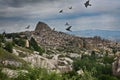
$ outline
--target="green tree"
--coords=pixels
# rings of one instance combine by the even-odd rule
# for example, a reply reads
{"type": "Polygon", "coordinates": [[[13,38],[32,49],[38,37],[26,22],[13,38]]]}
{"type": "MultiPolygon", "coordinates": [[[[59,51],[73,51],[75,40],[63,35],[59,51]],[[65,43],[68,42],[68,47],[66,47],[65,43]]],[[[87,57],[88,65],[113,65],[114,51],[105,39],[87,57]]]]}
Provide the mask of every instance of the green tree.
{"type": "Polygon", "coordinates": [[[99,80],[97,78],[93,76],[93,73],[86,70],[84,70],[84,74],[81,76],[80,80],[99,80]]]}
{"type": "Polygon", "coordinates": [[[41,54],[45,51],[39,46],[38,45],[38,44],[33,37],[30,39],[30,49],[32,49],[41,53],[41,54]]]}
{"type": "Polygon", "coordinates": [[[107,64],[112,64],[114,61],[114,57],[112,56],[104,56],[103,59],[103,63],[105,64],[109,63],[107,64]]]}
{"type": "Polygon", "coordinates": [[[2,47],[2,44],[0,40],[0,47],[2,47]]]}
{"type": "Polygon", "coordinates": [[[118,51],[117,50],[116,48],[113,48],[112,51],[114,54],[118,51]]]}
{"type": "Polygon", "coordinates": [[[13,51],[13,47],[12,42],[6,42],[5,44],[5,48],[8,52],[12,53],[13,51]]]}
{"type": "Polygon", "coordinates": [[[97,65],[96,60],[95,60],[90,56],[86,55],[82,55],[82,58],[78,58],[74,60],[73,65],[73,69],[76,71],[80,69],[84,69],[85,66],[86,68],[86,70],[90,71],[91,69],[97,65]]]}
{"type": "Polygon", "coordinates": [[[0,80],[10,80],[8,76],[2,72],[2,68],[0,68],[0,80]]]}
{"type": "Polygon", "coordinates": [[[0,36],[0,42],[5,42],[5,38],[1,33],[0,36]]]}
{"type": "Polygon", "coordinates": [[[30,72],[28,73],[23,73],[25,74],[21,73],[20,74],[17,78],[13,79],[15,80],[63,80],[61,75],[54,72],[49,72],[45,69],[38,68],[35,68],[27,70],[30,72]]]}
{"type": "Polygon", "coordinates": [[[96,56],[95,51],[92,51],[91,54],[91,58],[95,60],[96,56]]]}
{"type": "Polygon", "coordinates": [[[116,77],[108,75],[101,74],[98,78],[100,80],[118,80],[116,77]]]}
{"type": "Polygon", "coordinates": [[[25,40],[23,39],[13,39],[13,42],[19,46],[25,47],[25,40]]]}

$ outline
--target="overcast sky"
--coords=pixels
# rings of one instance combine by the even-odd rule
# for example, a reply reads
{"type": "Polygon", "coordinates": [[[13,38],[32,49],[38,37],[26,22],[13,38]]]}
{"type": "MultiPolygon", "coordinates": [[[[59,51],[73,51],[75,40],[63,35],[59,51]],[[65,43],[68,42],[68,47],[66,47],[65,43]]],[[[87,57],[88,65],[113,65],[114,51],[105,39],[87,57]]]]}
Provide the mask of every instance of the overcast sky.
{"type": "Polygon", "coordinates": [[[72,26],[72,30],[75,31],[89,29],[93,29],[112,30],[120,30],[120,0],[90,0],[91,6],[87,8],[84,7],[84,4],[86,0],[0,0],[0,32],[6,31],[7,32],[15,32],[24,31],[26,26],[30,25],[31,26],[29,30],[34,30],[37,23],[40,21],[47,23],[51,28],[55,28],[58,31],[65,31],[66,26],[65,25],[66,21],[67,22],[72,26]],[[59,12],[62,8],[63,9],[63,13],[59,13],[59,12]],[[68,8],[72,6],[72,10],[68,8]]]}

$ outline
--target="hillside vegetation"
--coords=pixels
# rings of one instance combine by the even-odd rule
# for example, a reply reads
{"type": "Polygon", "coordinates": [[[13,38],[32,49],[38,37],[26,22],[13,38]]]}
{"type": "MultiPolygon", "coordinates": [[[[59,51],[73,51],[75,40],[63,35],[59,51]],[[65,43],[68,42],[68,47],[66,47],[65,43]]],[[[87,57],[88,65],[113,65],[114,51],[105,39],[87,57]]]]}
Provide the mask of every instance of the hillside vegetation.
{"type": "Polygon", "coordinates": [[[120,43],[118,43],[103,39],[100,38],[102,37],[97,36],[89,38],[78,37],[60,32],[54,31],[46,24],[39,22],[37,25],[36,31],[29,31],[17,33],[6,33],[0,34],[0,80],[120,80],[120,43]]]}

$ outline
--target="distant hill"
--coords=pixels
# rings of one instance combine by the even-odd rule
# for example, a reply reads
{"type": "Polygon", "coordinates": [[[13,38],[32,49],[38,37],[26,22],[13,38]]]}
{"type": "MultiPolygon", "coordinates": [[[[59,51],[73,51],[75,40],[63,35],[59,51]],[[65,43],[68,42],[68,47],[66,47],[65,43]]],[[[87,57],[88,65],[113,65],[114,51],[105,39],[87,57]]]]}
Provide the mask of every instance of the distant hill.
{"type": "Polygon", "coordinates": [[[70,32],[68,33],[82,37],[88,37],[101,36],[99,37],[103,38],[115,41],[120,41],[120,31],[116,31],[104,30],[79,30],[81,31],[76,31],[70,32]]]}
{"type": "Polygon", "coordinates": [[[75,46],[79,47],[77,46],[82,47],[83,45],[82,46],[83,42],[82,44],[83,40],[79,37],[74,36],[67,34],[63,32],[61,32],[55,31],[55,30],[50,28],[46,23],[42,22],[38,22],[38,24],[37,24],[35,29],[31,34],[40,45],[55,46],[69,46],[67,45],[71,46],[75,46]]]}
{"type": "MultiPolygon", "coordinates": [[[[100,38],[99,37],[89,38],[89,34],[91,37],[92,35],[91,36],[90,34],[95,31],[93,31],[89,32],[91,31],[83,31],[73,32],[69,32],[72,34],[76,34],[74,35],[67,34],[63,32],[55,31],[55,30],[50,28],[49,25],[45,24],[47,23],[42,22],[38,22],[34,31],[26,33],[30,35],[28,36],[31,36],[36,40],[39,45],[50,47],[55,47],[56,49],[60,49],[60,51],[62,47],[63,48],[62,51],[70,47],[74,47],[75,48],[77,47],[82,48],[91,49],[95,48],[97,44],[102,44],[104,41],[104,45],[109,43],[109,41],[107,40],[103,40],[100,38]],[[87,32],[86,36],[87,34],[86,38],[80,36],[84,36],[83,33],[83,32],[87,32]],[[82,34],[79,33],[82,32],[82,34]],[[77,35],[79,36],[76,36],[77,35]]],[[[74,49],[73,52],[75,51],[74,49]]]]}

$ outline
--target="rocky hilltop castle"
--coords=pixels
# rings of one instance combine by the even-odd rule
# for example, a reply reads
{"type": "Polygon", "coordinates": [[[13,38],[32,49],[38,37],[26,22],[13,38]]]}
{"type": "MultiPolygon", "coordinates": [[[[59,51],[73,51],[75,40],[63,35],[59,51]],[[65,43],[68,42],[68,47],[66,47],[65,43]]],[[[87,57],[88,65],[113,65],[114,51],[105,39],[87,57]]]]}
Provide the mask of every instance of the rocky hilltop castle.
{"type": "Polygon", "coordinates": [[[61,32],[58,32],[52,29],[46,24],[42,22],[38,22],[38,24],[36,26],[35,31],[32,32],[33,37],[35,38],[38,43],[42,45],[53,46],[72,46],[83,47],[83,41],[80,37],[72,36],[74,35],[69,35],[65,33],[61,32]]]}
{"type": "Polygon", "coordinates": [[[83,48],[87,49],[91,49],[95,48],[99,46],[105,46],[109,44],[109,41],[108,40],[100,39],[102,38],[95,36],[97,37],[89,38],[85,38],[72,35],[64,33],[65,32],[61,32],[55,31],[56,30],[50,28],[46,23],[42,22],[38,22],[36,26],[35,30],[30,32],[31,31],[26,31],[25,33],[30,39],[30,37],[34,37],[38,44],[43,46],[56,47],[64,47],[62,46],[66,47],[65,46],[83,48]]]}

